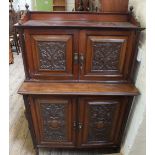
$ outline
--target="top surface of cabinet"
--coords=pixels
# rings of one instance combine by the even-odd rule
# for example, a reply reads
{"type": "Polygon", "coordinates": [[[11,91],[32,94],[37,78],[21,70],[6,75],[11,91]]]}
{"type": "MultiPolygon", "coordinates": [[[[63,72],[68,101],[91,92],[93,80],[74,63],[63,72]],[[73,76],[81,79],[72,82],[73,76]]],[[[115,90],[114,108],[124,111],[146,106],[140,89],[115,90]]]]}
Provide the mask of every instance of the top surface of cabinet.
{"type": "Polygon", "coordinates": [[[30,20],[28,21],[21,26],[26,27],[77,27],[81,28],[82,27],[99,28],[121,28],[136,29],[137,27],[137,26],[129,22],[108,22],[96,21],[98,22],[94,21],[56,21],[52,22],[54,21],[44,20],[30,20]]]}
{"type": "Polygon", "coordinates": [[[29,12],[28,11],[27,16],[24,17],[23,20],[22,24],[16,25],[16,27],[21,28],[43,27],[51,27],[49,28],[56,27],[76,27],[83,28],[81,27],[92,28],[121,28],[136,29],[140,29],[139,25],[131,20],[131,13],[98,13],[76,12],[39,12],[33,11],[35,12],[29,12]]]}

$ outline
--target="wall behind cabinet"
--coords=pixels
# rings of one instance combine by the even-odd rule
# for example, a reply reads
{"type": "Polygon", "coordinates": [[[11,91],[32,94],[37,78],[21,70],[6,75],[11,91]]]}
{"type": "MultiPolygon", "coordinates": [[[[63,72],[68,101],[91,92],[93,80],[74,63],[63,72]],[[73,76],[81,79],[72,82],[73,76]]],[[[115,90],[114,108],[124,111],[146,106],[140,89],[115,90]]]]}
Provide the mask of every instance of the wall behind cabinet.
{"type": "MultiPolygon", "coordinates": [[[[141,60],[139,63],[139,67],[135,81],[136,81],[136,86],[140,91],[141,95],[135,98],[135,105],[132,109],[132,111],[130,119],[128,125],[129,127],[126,133],[126,135],[124,139],[124,143],[122,147],[122,154],[125,155],[145,155],[146,153],[146,147],[145,149],[146,141],[145,129],[146,127],[145,121],[146,111],[145,105],[146,107],[146,91],[145,87],[146,79],[146,52],[145,31],[143,31],[141,36],[139,50],[140,54],[139,55],[139,59],[141,60]]],[[[136,17],[141,24],[141,26],[146,27],[146,10],[145,12],[146,6],[146,1],[144,0],[130,0],[129,3],[131,7],[131,4],[134,8],[134,12],[136,16],[136,17]]]]}
{"type": "Polygon", "coordinates": [[[75,0],[66,0],[66,2],[67,8],[66,6],[67,11],[72,11],[73,7],[75,10],[75,0]]]}
{"type": "Polygon", "coordinates": [[[27,3],[29,6],[29,10],[32,10],[32,5],[33,1],[36,1],[34,0],[13,0],[13,8],[17,11],[20,7],[20,10],[25,10],[25,4],[27,3]],[[18,8],[18,6],[19,6],[19,7],[18,8]]]}

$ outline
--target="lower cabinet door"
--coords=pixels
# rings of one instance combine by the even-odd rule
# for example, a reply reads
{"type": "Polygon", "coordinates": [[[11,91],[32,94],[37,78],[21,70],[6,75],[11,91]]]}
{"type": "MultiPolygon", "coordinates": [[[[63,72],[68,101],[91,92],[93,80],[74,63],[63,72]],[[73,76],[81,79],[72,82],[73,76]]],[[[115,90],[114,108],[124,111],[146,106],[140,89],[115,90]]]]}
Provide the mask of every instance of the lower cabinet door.
{"type": "Polygon", "coordinates": [[[78,123],[79,136],[78,143],[79,147],[98,147],[96,148],[102,147],[106,147],[111,146],[115,147],[119,146],[121,142],[122,132],[123,132],[129,111],[131,104],[130,106],[129,98],[127,97],[111,97],[106,96],[108,97],[83,97],[79,99],[79,125],[78,123]]]}
{"type": "Polygon", "coordinates": [[[31,99],[31,106],[30,104],[31,110],[32,118],[36,136],[37,141],[38,145],[49,147],[74,147],[75,145],[75,133],[74,127],[76,114],[74,101],[75,100],[70,97],[56,97],[44,96],[40,95],[42,96],[33,96],[29,99],[31,99]]]}

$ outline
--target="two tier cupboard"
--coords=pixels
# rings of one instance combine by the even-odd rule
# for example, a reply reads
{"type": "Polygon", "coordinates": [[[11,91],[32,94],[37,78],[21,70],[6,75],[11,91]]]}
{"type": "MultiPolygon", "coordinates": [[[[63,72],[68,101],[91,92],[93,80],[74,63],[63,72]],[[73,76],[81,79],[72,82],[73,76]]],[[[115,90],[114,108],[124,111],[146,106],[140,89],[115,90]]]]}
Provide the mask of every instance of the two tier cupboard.
{"type": "Polygon", "coordinates": [[[101,151],[105,153],[111,153],[120,151],[123,136],[134,96],[138,95],[139,91],[134,85],[134,79],[133,81],[135,67],[139,34],[142,29],[134,19],[131,13],[102,13],[52,12],[31,12],[27,11],[27,13],[20,23],[15,26],[18,28],[19,33],[25,72],[25,79],[18,92],[23,95],[25,106],[25,112],[35,149],[38,155],[38,148],[57,149],[66,149],[86,151],[87,150],[101,151]]]}

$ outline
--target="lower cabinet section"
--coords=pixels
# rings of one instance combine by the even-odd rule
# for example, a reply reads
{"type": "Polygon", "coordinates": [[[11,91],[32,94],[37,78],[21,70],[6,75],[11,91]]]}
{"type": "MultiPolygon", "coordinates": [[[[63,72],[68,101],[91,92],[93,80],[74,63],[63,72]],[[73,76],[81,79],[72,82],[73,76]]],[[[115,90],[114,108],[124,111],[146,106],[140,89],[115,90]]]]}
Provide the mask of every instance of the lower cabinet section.
{"type": "Polygon", "coordinates": [[[35,131],[37,142],[37,144],[41,145],[45,145],[57,147],[66,147],[66,146],[70,147],[74,147],[75,145],[75,136],[74,123],[76,118],[75,117],[75,108],[74,99],[64,97],[36,96],[32,96],[31,99],[30,107],[35,131]]]}
{"type": "Polygon", "coordinates": [[[31,131],[34,138],[34,142],[37,147],[64,148],[97,148],[101,148],[120,147],[122,137],[125,126],[132,101],[133,97],[125,96],[62,96],[38,95],[25,95],[24,98],[27,98],[25,105],[27,114],[31,116],[28,120],[31,131]]]}
{"type": "Polygon", "coordinates": [[[128,108],[129,108],[129,104],[128,100],[130,100],[126,97],[83,97],[79,99],[79,109],[80,109],[78,114],[79,116],[79,121],[82,127],[81,126],[79,137],[79,146],[84,147],[100,147],[107,146],[118,145],[120,144],[121,132],[122,127],[126,118],[125,116],[128,108]]]}

